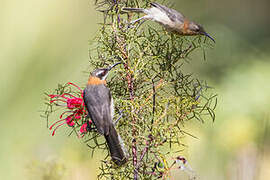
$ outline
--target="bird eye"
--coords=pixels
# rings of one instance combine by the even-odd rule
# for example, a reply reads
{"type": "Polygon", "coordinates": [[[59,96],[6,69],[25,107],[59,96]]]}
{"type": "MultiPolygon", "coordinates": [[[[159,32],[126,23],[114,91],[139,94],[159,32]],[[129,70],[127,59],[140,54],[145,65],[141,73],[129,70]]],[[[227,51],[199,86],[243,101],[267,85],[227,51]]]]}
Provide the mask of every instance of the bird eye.
{"type": "Polygon", "coordinates": [[[97,74],[98,77],[101,77],[105,75],[105,71],[99,71],[97,74]]]}
{"type": "Polygon", "coordinates": [[[105,76],[107,74],[107,70],[106,69],[102,71],[101,76],[105,76]]]}

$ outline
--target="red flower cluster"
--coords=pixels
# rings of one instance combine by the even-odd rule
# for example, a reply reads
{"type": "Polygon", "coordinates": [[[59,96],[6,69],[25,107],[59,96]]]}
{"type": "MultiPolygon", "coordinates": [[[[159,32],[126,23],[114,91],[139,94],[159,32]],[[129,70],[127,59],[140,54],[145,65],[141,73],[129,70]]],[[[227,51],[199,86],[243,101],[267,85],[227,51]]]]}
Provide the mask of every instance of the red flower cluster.
{"type": "Polygon", "coordinates": [[[81,126],[80,130],[80,134],[81,134],[83,135],[79,137],[83,137],[84,136],[86,132],[88,132],[90,124],[91,126],[92,121],[90,120],[88,121],[81,126]]]}
{"type": "Polygon", "coordinates": [[[68,84],[67,82],[67,87],[75,88],[80,91],[76,93],[69,92],[71,93],[54,94],[50,94],[48,95],[50,99],[50,104],[55,104],[56,106],[60,106],[64,108],[64,112],[59,116],[60,120],[57,121],[51,125],[49,129],[52,130],[53,127],[55,127],[53,131],[52,136],[54,136],[56,130],[60,127],[66,124],[70,127],[80,127],[80,131],[79,129],[80,134],[84,134],[88,131],[88,127],[92,122],[90,119],[88,122],[84,123],[82,122],[86,119],[87,113],[84,103],[83,98],[83,92],[81,88],[74,84],[69,82],[68,84]]]}

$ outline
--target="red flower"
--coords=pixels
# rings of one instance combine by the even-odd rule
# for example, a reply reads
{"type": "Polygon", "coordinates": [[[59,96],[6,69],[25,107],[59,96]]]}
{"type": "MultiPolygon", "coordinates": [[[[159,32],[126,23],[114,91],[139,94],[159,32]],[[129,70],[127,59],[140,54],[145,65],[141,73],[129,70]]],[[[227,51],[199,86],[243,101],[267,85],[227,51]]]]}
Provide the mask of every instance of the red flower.
{"type": "Polygon", "coordinates": [[[67,98],[67,107],[70,109],[78,108],[82,105],[83,99],[81,98],[67,98]]]}
{"type": "MultiPolygon", "coordinates": [[[[64,112],[59,116],[60,120],[57,121],[51,125],[49,129],[51,130],[55,125],[61,122],[61,124],[57,125],[54,129],[52,135],[53,137],[54,135],[56,130],[63,125],[66,124],[70,127],[78,127],[78,125],[83,123],[77,123],[75,122],[82,121],[86,116],[86,112],[83,99],[83,92],[81,88],[74,84],[69,82],[66,87],[70,88],[71,89],[75,87],[80,92],[73,92],[58,94],[49,94],[50,101],[49,101],[52,105],[53,103],[57,106],[60,106],[64,108],[64,112]]],[[[85,124],[81,125],[84,126],[84,125],[85,124]]]]}
{"type": "Polygon", "coordinates": [[[80,129],[80,133],[83,134],[89,131],[88,130],[88,129],[92,122],[90,119],[89,121],[83,124],[80,129]]]}
{"type": "Polygon", "coordinates": [[[90,126],[92,122],[90,119],[89,121],[88,121],[81,126],[80,130],[80,134],[81,134],[83,135],[78,137],[83,137],[85,134],[86,133],[89,131],[90,126]]]}
{"type": "Polygon", "coordinates": [[[81,135],[82,134],[87,132],[87,123],[85,123],[81,126],[80,131],[81,135]]]}
{"type": "Polygon", "coordinates": [[[60,122],[64,121],[66,121],[62,123],[58,125],[57,125],[52,134],[53,137],[54,135],[56,130],[61,126],[65,124],[66,124],[71,127],[73,127],[75,125],[75,121],[74,123],[72,115],[70,115],[64,119],[59,120],[53,124],[51,125],[49,129],[51,130],[54,126],[60,122]]]}

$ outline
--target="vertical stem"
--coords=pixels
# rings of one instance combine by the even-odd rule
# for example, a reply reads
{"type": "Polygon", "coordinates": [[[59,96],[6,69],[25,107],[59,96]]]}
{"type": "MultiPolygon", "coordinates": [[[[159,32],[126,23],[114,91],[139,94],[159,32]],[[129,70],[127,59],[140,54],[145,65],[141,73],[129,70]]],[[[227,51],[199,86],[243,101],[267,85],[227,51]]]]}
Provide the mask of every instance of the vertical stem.
{"type": "Polygon", "coordinates": [[[152,133],[152,127],[154,126],[152,126],[154,122],[155,109],[156,99],[156,91],[154,81],[154,79],[152,79],[152,83],[153,95],[153,103],[152,114],[152,118],[150,130],[152,133]]]}
{"type": "Polygon", "coordinates": [[[129,70],[128,61],[125,65],[124,63],[125,70],[127,71],[126,77],[128,82],[128,88],[130,96],[130,100],[133,101],[134,99],[134,88],[133,81],[134,81],[131,74],[130,75],[129,70]]]}
{"type": "MultiPolygon", "coordinates": [[[[135,139],[136,133],[136,127],[134,126],[136,123],[136,118],[133,117],[133,121],[132,134],[133,135],[132,146],[133,163],[134,169],[134,180],[137,180],[138,178],[138,173],[137,158],[137,154],[136,137],[135,139]]],[[[127,72],[126,79],[127,77],[128,84],[128,88],[130,96],[130,100],[133,101],[134,99],[134,86],[133,84],[134,80],[129,72],[128,61],[124,66],[127,72]]],[[[132,109],[132,112],[134,112],[134,109],[132,109]]]]}
{"type": "MultiPolygon", "coordinates": [[[[134,80],[130,71],[129,62],[129,58],[127,52],[125,48],[126,44],[124,39],[123,39],[116,35],[117,41],[119,44],[119,49],[122,55],[122,57],[126,60],[126,64],[125,62],[124,67],[126,71],[126,77],[128,85],[129,94],[130,96],[130,100],[133,101],[134,99],[134,80]]],[[[133,125],[132,130],[132,137],[133,135],[132,146],[133,163],[134,169],[134,180],[137,180],[138,178],[138,174],[137,157],[137,153],[136,138],[136,127],[134,126],[136,123],[136,119],[133,115],[132,120],[133,125]]],[[[132,113],[136,112],[135,111],[134,107],[132,107],[132,113]]]]}

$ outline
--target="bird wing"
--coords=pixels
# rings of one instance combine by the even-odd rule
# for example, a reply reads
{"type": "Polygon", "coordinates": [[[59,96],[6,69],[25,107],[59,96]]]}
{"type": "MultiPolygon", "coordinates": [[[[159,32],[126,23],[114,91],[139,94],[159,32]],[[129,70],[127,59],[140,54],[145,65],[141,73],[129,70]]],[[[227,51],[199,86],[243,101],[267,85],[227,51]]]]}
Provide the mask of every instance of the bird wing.
{"type": "Polygon", "coordinates": [[[152,6],[157,8],[161,10],[167,14],[167,15],[170,19],[170,20],[174,22],[179,21],[183,22],[185,17],[179,12],[173,9],[167,7],[158,3],[155,3],[154,2],[150,3],[152,6]]]}
{"type": "Polygon", "coordinates": [[[111,109],[111,95],[109,89],[104,85],[95,85],[89,86],[89,85],[85,88],[84,93],[84,101],[90,117],[91,119],[94,123],[99,133],[103,134],[104,135],[108,135],[109,133],[110,125],[112,124],[111,109]]]}

